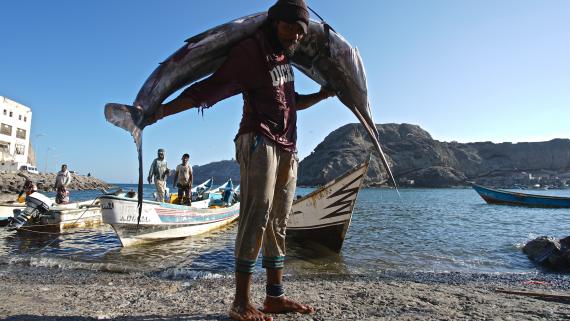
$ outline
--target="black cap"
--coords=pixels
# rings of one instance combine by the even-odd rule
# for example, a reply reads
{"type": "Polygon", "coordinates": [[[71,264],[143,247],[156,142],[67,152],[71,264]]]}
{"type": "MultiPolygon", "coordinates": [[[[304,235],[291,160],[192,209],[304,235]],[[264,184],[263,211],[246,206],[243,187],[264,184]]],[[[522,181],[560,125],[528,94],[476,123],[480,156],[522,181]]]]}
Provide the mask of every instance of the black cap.
{"type": "Polygon", "coordinates": [[[268,11],[268,17],[274,20],[278,20],[290,23],[298,23],[302,28],[305,34],[307,33],[309,21],[309,13],[306,5],[304,0],[278,0],[268,11]]]}

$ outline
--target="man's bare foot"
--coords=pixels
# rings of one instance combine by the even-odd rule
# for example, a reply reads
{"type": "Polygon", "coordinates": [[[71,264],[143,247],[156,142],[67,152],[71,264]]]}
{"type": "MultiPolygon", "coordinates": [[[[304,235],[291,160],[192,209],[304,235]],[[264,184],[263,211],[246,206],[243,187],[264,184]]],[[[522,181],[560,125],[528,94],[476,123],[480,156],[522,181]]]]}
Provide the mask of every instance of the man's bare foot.
{"type": "Polygon", "coordinates": [[[239,321],[273,321],[273,318],[264,314],[255,307],[249,303],[244,306],[237,305],[234,303],[229,311],[229,315],[231,319],[239,321]]]}
{"type": "Polygon", "coordinates": [[[311,314],[315,312],[314,308],[310,306],[301,304],[284,296],[278,297],[271,297],[267,296],[264,303],[262,311],[266,313],[283,313],[296,312],[304,314],[311,314]]]}

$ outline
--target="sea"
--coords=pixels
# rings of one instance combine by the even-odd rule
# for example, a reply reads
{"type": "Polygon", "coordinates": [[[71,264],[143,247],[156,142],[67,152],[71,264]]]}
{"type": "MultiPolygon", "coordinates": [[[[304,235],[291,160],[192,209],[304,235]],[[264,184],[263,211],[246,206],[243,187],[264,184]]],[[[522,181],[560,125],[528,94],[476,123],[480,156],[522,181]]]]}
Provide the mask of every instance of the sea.
{"type": "MultiPolygon", "coordinates": [[[[543,235],[561,238],[570,235],[570,209],[542,209],[486,204],[471,188],[437,189],[391,189],[365,188],[360,191],[353,214],[353,218],[341,252],[335,253],[319,247],[309,247],[291,242],[287,244],[286,273],[294,275],[350,274],[357,275],[377,275],[385,271],[427,272],[512,273],[535,273],[541,270],[522,253],[522,248],[526,242],[543,235]]],[[[39,233],[25,234],[0,229],[0,264],[23,265],[64,269],[82,269],[123,273],[154,273],[169,278],[203,278],[232,275],[234,267],[234,241],[237,228],[236,224],[200,236],[145,245],[123,248],[111,227],[106,225],[93,228],[80,228],[67,230],[60,234],[39,233]]],[[[100,195],[100,191],[72,191],[71,198],[76,201],[92,199],[100,195]]],[[[570,197],[570,190],[550,190],[546,191],[528,191],[532,193],[570,197]]],[[[154,190],[154,185],[144,185],[144,197],[150,199],[154,190]]],[[[134,184],[116,184],[124,190],[137,189],[134,184]]],[[[297,196],[308,193],[313,189],[297,188],[297,196]]],[[[256,270],[262,271],[260,259],[256,270]]]]}

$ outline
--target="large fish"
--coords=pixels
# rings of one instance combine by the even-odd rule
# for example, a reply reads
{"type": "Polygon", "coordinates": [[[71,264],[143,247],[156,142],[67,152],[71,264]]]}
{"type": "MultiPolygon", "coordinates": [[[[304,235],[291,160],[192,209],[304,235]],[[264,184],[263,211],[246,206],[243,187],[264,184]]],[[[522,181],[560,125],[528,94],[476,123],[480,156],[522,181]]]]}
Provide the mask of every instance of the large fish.
{"type": "MultiPolygon", "coordinates": [[[[109,122],[130,132],[134,139],[137,147],[139,166],[139,183],[138,194],[140,219],[142,200],[143,169],[142,164],[142,132],[146,124],[145,119],[153,115],[165,99],[180,89],[214,72],[223,62],[234,45],[246,38],[252,36],[267,19],[267,13],[260,13],[238,19],[211,29],[187,40],[185,45],[159,65],[142,86],[132,106],[111,103],[105,106],[105,117],[109,122]]],[[[365,128],[369,135],[394,186],[396,183],[378,140],[378,133],[371,115],[368,99],[366,78],[361,58],[357,49],[352,48],[348,42],[335,32],[326,24],[311,20],[309,24],[309,33],[301,42],[291,62],[309,77],[318,83],[335,91],[341,102],[353,112],[365,128]]]]}

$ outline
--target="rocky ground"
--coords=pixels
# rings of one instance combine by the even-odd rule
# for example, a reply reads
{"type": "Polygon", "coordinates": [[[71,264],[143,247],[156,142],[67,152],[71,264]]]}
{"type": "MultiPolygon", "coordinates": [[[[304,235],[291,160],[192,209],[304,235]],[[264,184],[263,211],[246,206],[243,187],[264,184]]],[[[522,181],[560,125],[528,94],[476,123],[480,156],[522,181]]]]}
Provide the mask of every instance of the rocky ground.
{"type": "MultiPolygon", "coordinates": [[[[314,306],[318,311],[312,315],[273,315],[275,320],[570,320],[570,296],[566,294],[570,286],[570,280],[567,276],[554,274],[472,274],[450,273],[405,273],[381,272],[376,276],[338,276],[286,277],[286,291],[289,296],[314,306]],[[521,292],[525,295],[505,293],[500,291],[521,292]],[[533,297],[528,293],[543,293],[533,297]]],[[[227,311],[233,296],[233,277],[196,280],[169,280],[153,274],[122,274],[90,271],[64,270],[11,265],[0,265],[0,318],[7,320],[99,320],[103,319],[130,320],[228,320],[227,311]]],[[[257,278],[253,288],[253,299],[260,304],[264,296],[263,279],[257,278]]]]}
{"type": "MultiPolygon", "coordinates": [[[[12,173],[0,172],[0,200],[11,200],[15,199],[15,194],[19,193],[22,190],[26,177],[38,183],[38,189],[45,192],[54,190],[53,185],[55,181],[56,173],[43,173],[37,174],[25,173],[12,173]]],[[[94,177],[90,177],[72,174],[72,180],[69,186],[69,190],[88,190],[104,188],[106,189],[111,188],[109,184],[101,180],[94,177]]]]}

